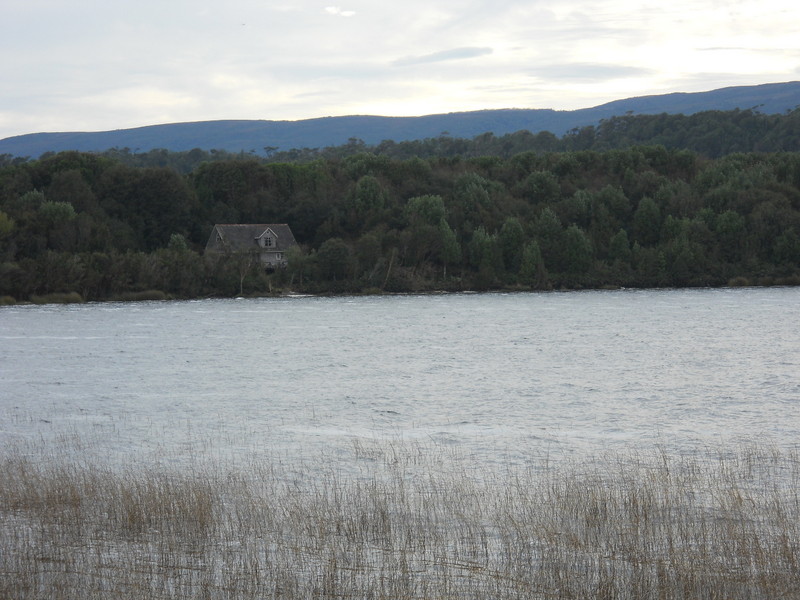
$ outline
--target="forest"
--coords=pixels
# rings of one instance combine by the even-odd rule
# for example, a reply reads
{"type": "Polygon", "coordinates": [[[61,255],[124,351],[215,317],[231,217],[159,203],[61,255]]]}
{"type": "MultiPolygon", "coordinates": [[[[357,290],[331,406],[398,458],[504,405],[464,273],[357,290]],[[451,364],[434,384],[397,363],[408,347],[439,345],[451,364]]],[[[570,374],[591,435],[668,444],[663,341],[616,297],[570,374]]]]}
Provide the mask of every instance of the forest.
{"type": "Polygon", "coordinates": [[[552,134],[523,132],[497,137],[488,133],[469,140],[448,137],[368,146],[356,139],[341,147],[280,152],[266,147],[267,157],[196,149],[188,152],[110,150],[102,153],[52,152],[34,160],[6,155],[0,157],[0,302],[219,297],[289,293],[375,293],[480,290],[516,290],[800,284],[800,109],[783,115],[764,115],[751,111],[618,117],[556,137],[552,134]],[[204,256],[203,250],[214,223],[288,223],[300,245],[289,253],[288,267],[269,274],[243,256],[204,256]]]}

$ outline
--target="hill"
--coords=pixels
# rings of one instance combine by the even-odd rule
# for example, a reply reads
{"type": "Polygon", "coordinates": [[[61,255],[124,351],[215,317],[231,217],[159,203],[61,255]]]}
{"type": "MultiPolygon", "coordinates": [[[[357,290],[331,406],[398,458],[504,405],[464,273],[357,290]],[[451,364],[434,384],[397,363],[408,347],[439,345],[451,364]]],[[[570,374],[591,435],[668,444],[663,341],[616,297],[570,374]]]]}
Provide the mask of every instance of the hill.
{"type": "Polygon", "coordinates": [[[319,148],[344,144],[353,137],[370,144],[377,144],[384,140],[405,141],[438,137],[444,133],[453,137],[469,139],[486,132],[502,135],[522,130],[534,132],[549,131],[559,136],[574,128],[597,124],[603,119],[628,114],[690,114],[711,110],[755,109],[766,114],[781,114],[800,106],[800,81],[749,86],[729,87],[700,93],[675,93],[622,99],[590,108],[567,111],[547,109],[512,109],[488,110],[410,117],[352,116],[318,118],[295,121],[245,120],[224,120],[168,124],[101,132],[34,133],[0,139],[0,154],[37,157],[46,152],[57,152],[65,150],[102,151],[112,148],[128,148],[136,153],[163,147],[171,151],[184,151],[199,148],[263,154],[265,147],[287,150],[295,148],[319,148]]]}

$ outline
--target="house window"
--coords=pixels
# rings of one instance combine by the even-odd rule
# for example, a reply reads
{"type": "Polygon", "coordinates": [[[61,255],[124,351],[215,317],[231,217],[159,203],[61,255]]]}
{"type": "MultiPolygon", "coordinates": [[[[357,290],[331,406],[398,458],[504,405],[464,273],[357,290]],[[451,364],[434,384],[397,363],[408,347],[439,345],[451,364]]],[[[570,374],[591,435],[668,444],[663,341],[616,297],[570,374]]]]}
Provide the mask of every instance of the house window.
{"type": "Polygon", "coordinates": [[[282,260],[282,253],[278,252],[280,253],[276,253],[276,259],[281,260],[282,260]]]}
{"type": "Polygon", "coordinates": [[[268,236],[264,238],[264,247],[272,247],[273,245],[273,241],[271,237],[269,236],[268,236]]]}

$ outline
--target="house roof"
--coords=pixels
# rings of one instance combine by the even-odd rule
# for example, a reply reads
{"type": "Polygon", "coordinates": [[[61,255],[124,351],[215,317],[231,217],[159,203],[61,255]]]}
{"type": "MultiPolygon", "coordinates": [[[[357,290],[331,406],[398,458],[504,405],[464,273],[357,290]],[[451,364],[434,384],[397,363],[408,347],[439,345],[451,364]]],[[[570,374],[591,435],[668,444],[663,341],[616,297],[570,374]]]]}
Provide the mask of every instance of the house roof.
{"type": "Polygon", "coordinates": [[[279,251],[284,250],[296,244],[294,236],[288,224],[216,224],[206,247],[221,245],[232,251],[256,250],[258,246],[257,239],[269,229],[275,234],[276,242],[273,250],[279,251]],[[221,244],[216,243],[216,235],[221,236],[221,244]]]}

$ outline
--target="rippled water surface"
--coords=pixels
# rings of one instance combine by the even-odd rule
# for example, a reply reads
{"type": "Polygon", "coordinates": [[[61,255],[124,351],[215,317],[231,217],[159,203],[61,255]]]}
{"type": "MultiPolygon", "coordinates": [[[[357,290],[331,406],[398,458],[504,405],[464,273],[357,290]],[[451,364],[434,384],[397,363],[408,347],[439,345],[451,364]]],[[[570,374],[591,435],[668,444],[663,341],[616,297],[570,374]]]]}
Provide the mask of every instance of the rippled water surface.
{"type": "Polygon", "coordinates": [[[266,452],[294,459],[320,454],[342,455],[375,440],[450,447],[480,463],[509,464],[531,454],[596,455],[612,449],[660,446],[674,452],[722,442],[756,439],[794,446],[800,435],[800,288],[638,291],[225,300],[0,308],[0,443],[86,439],[86,452],[108,457],[181,461],[186,457],[235,457],[266,452]]]}

